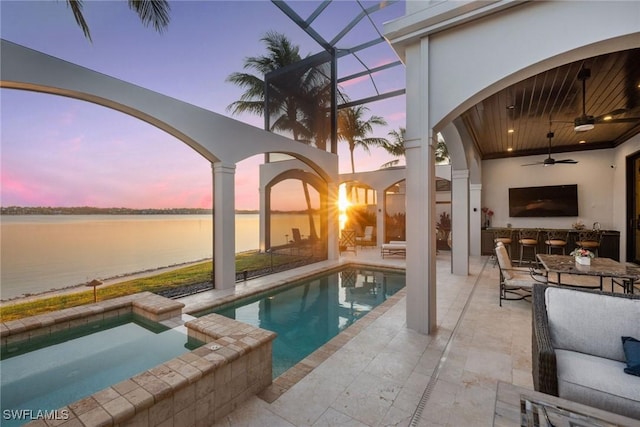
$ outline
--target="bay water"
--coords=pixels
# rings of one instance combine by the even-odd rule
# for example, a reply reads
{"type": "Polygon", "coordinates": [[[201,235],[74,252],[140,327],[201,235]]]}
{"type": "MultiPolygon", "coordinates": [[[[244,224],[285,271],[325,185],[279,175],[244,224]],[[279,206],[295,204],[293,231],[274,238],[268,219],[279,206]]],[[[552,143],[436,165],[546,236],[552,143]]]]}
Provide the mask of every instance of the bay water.
{"type": "MultiPolygon", "coordinates": [[[[0,298],[4,300],[28,294],[35,294],[54,289],[60,289],[88,282],[94,279],[106,279],[211,258],[213,253],[212,228],[212,215],[1,215],[0,220],[0,298]]],[[[259,249],[259,214],[236,214],[236,253],[259,249]]],[[[303,234],[308,234],[309,225],[306,214],[273,214],[272,219],[272,241],[274,245],[284,244],[291,235],[291,227],[300,228],[303,234]]]]}

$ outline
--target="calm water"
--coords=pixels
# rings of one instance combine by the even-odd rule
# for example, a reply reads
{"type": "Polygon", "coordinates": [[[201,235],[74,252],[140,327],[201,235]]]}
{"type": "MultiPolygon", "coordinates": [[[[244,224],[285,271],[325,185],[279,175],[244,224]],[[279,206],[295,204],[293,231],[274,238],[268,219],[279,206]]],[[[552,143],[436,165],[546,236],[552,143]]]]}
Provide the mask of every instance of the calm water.
{"type": "Polygon", "coordinates": [[[275,378],[303,359],[406,285],[404,273],[357,268],[349,268],[341,271],[310,278],[279,291],[272,292],[236,302],[230,305],[216,309],[213,312],[277,333],[277,337],[273,343],[273,377],[275,378]]]}
{"type": "MultiPolygon", "coordinates": [[[[126,315],[125,319],[116,319],[88,325],[69,331],[60,332],[42,341],[37,348],[25,353],[10,357],[4,353],[0,366],[2,373],[0,385],[1,395],[1,406],[3,410],[55,410],[194,349],[202,344],[189,339],[185,333],[166,328],[158,329],[158,325],[126,315]]],[[[6,420],[3,413],[2,426],[15,426],[23,424],[25,420],[6,420]]],[[[22,349],[16,348],[16,353],[22,353],[22,349]]]]}
{"type": "MultiPolygon", "coordinates": [[[[12,216],[4,215],[0,219],[0,298],[5,299],[85,283],[95,278],[103,279],[212,257],[212,218],[208,215],[57,215],[12,216]]],[[[259,248],[259,219],[257,214],[236,214],[236,253],[259,248]]],[[[273,215],[273,241],[275,245],[284,244],[293,227],[299,227],[303,234],[308,234],[308,221],[306,215],[281,215],[273,215]]]]}

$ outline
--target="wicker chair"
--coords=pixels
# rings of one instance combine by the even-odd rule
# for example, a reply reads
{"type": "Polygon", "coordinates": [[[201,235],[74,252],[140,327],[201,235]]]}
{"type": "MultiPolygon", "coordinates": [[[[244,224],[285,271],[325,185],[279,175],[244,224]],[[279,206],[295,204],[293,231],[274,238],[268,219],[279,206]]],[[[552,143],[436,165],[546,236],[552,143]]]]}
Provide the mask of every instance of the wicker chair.
{"type": "MultiPolygon", "coordinates": [[[[545,296],[545,291],[550,286],[542,284],[534,284],[532,291],[532,369],[534,388],[536,391],[557,396],[559,395],[558,388],[557,365],[555,350],[552,344],[550,327],[547,312],[545,296]]],[[[614,293],[576,289],[575,292],[587,292],[623,298],[636,299],[640,299],[640,295],[614,293]]]]}

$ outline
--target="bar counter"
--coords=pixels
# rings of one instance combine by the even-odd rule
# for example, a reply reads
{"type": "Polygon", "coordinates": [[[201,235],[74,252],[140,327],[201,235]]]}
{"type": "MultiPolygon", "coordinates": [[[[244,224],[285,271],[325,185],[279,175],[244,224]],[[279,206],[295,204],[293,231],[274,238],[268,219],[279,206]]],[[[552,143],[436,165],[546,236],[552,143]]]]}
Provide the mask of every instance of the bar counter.
{"type": "MultiPolygon", "coordinates": [[[[494,232],[502,230],[509,230],[513,231],[511,249],[511,256],[514,261],[520,258],[520,246],[518,242],[518,235],[519,230],[531,230],[532,228],[523,228],[491,227],[489,228],[483,228],[481,232],[481,251],[482,255],[494,255],[494,232]]],[[[601,230],[602,236],[601,245],[598,251],[599,256],[613,259],[619,262],[620,254],[620,232],[615,230],[601,230]]],[[[537,249],[538,253],[547,253],[547,247],[544,242],[546,239],[546,231],[556,230],[568,232],[569,234],[567,243],[565,250],[567,255],[575,248],[579,233],[586,230],[539,228],[532,229],[539,231],[538,244],[537,249]]],[[[525,257],[528,261],[532,259],[532,254],[530,249],[525,249],[525,257]]],[[[561,252],[554,250],[553,254],[561,254],[561,252]]]]}

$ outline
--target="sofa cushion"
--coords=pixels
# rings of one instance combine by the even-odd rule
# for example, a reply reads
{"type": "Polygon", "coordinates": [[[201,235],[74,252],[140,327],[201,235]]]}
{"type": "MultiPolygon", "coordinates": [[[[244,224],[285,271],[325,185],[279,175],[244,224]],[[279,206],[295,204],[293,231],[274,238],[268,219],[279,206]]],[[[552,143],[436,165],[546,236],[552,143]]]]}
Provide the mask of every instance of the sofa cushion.
{"type": "Polygon", "coordinates": [[[640,419],[640,377],[626,375],[623,371],[625,363],[576,352],[564,350],[555,350],[557,364],[559,397],[626,416],[640,419]]]}
{"type": "Polygon", "coordinates": [[[632,337],[621,337],[627,366],[624,370],[625,373],[633,375],[640,376],[640,341],[632,337]]]}
{"type": "Polygon", "coordinates": [[[640,300],[612,296],[555,287],[548,287],[545,292],[545,297],[552,344],[554,348],[575,351],[624,362],[625,358],[623,349],[620,340],[622,336],[640,336],[640,300]]]}

